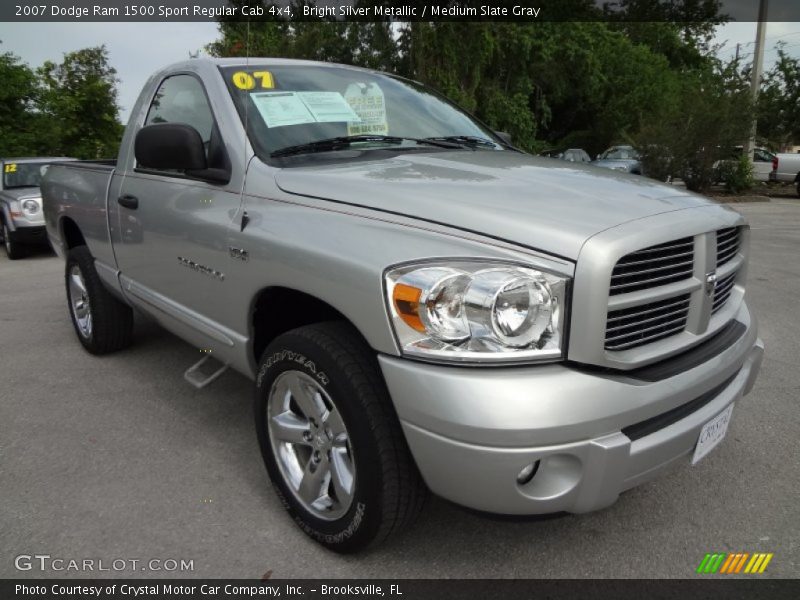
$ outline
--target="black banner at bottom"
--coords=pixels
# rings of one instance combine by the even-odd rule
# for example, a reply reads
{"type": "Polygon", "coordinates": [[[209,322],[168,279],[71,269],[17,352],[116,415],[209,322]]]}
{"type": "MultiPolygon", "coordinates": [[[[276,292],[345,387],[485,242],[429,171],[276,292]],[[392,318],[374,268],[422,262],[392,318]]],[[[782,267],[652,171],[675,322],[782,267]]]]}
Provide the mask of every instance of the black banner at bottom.
{"type": "Polygon", "coordinates": [[[411,600],[522,599],[550,600],[569,599],[657,600],[662,598],[742,600],[800,598],[800,579],[729,579],[717,577],[710,579],[672,580],[588,580],[584,579],[558,580],[469,580],[461,579],[439,580],[400,579],[392,580],[267,580],[111,579],[78,579],[0,580],[0,596],[3,600],[45,598],[57,598],[63,600],[84,600],[88,599],[121,600],[159,598],[216,600],[267,599],[275,598],[313,600],[347,598],[411,600]]]}

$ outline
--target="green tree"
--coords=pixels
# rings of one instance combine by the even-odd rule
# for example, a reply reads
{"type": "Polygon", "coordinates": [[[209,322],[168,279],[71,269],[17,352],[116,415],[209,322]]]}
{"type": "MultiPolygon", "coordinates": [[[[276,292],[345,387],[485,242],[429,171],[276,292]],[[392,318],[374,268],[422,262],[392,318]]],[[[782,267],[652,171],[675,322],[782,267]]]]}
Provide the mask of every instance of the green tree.
{"type": "Polygon", "coordinates": [[[758,98],[758,124],[757,131],[760,138],[765,138],[773,146],[778,147],[796,141],[800,141],[800,58],[789,57],[781,43],[778,47],[778,60],[775,65],[765,76],[758,98]]]}
{"type": "Polygon", "coordinates": [[[723,3],[719,0],[618,0],[614,3],[605,3],[605,13],[612,27],[624,33],[635,44],[642,44],[666,58],[672,68],[697,68],[708,64],[711,51],[710,43],[716,27],[726,21],[727,17],[720,13],[723,3]]]}
{"type": "Polygon", "coordinates": [[[718,63],[712,67],[683,72],[665,112],[645,125],[635,137],[636,144],[644,151],[644,170],[651,176],[661,179],[669,176],[682,178],[690,190],[706,192],[719,176],[716,168],[718,161],[730,159],[732,148],[747,139],[754,110],[752,105],[748,79],[735,60],[727,64],[718,63]]]}
{"type": "Polygon", "coordinates": [[[36,134],[40,120],[35,111],[37,96],[36,76],[31,69],[20,61],[19,57],[7,52],[0,55],[0,111],[0,156],[15,156],[37,154],[39,150],[39,142],[36,134]]]}
{"type": "Polygon", "coordinates": [[[87,159],[104,158],[116,155],[123,129],[118,117],[116,70],[108,64],[108,55],[104,46],[88,48],[65,54],[63,62],[59,64],[48,61],[36,71],[40,79],[41,91],[39,104],[42,115],[49,120],[47,133],[52,136],[50,152],[87,159]]]}

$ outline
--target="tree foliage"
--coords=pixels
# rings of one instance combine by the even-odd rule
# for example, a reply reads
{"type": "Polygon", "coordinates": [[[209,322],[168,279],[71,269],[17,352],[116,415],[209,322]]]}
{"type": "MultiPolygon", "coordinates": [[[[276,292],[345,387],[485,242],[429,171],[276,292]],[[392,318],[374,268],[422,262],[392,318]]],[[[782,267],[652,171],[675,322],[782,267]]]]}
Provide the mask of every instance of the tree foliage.
{"type": "Polygon", "coordinates": [[[0,54],[0,126],[0,156],[26,156],[62,155],[82,158],[103,158],[116,156],[123,129],[118,119],[116,72],[109,66],[106,48],[102,46],[68,53],[60,64],[49,61],[34,71],[11,53],[0,54]]]}
{"type": "Polygon", "coordinates": [[[0,55],[0,111],[0,156],[35,154],[38,149],[37,133],[39,121],[33,111],[38,97],[36,76],[28,66],[21,63],[20,58],[8,52],[0,55]]]}
{"type": "Polygon", "coordinates": [[[778,60],[773,68],[766,74],[758,99],[758,136],[767,140],[769,144],[777,148],[794,140],[800,140],[800,58],[792,58],[786,52],[783,45],[778,45],[778,60]]]}
{"type": "Polygon", "coordinates": [[[664,179],[669,176],[682,178],[690,190],[707,191],[717,178],[716,164],[721,160],[729,159],[734,146],[742,144],[748,136],[753,116],[753,110],[747,74],[740,70],[736,61],[727,64],[710,64],[704,68],[683,72],[670,96],[668,105],[660,115],[643,126],[635,138],[636,145],[642,149],[645,172],[654,177],[664,179]]]}
{"type": "Polygon", "coordinates": [[[58,64],[48,61],[37,70],[41,87],[39,109],[51,124],[51,128],[43,132],[48,138],[51,153],[84,158],[100,158],[116,155],[123,128],[119,122],[116,85],[116,72],[108,63],[108,55],[104,46],[79,50],[66,54],[62,63],[58,64]]]}

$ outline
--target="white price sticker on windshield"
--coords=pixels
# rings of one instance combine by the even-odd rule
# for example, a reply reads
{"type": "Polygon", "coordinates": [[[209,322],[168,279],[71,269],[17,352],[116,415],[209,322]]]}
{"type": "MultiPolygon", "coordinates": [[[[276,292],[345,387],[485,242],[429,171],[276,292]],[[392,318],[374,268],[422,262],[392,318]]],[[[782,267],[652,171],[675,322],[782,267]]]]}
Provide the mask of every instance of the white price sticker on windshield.
{"type": "Polygon", "coordinates": [[[321,91],[319,92],[297,92],[299,97],[313,116],[317,122],[360,122],[361,120],[339,92],[333,92],[321,91]]]}
{"type": "Polygon", "coordinates": [[[264,92],[251,94],[252,99],[266,125],[271,128],[292,125],[312,123],[317,121],[305,104],[295,92],[264,92]]]}

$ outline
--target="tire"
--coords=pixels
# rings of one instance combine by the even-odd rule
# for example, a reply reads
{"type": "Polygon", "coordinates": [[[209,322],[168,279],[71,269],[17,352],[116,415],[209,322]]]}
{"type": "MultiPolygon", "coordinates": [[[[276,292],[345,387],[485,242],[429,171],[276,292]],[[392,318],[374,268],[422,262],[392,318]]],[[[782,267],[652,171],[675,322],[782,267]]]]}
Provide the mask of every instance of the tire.
{"type": "Polygon", "coordinates": [[[65,281],[68,305],[72,322],[79,340],[85,349],[92,354],[100,355],[116,351],[129,346],[132,340],[133,312],[131,308],[112,295],[104,286],[94,266],[94,259],[86,246],[77,246],[68,251],[65,272],[65,281]]]}
{"type": "Polygon", "coordinates": [[[11,260],[17,260],[25,256],[24,248],[18,243],[13,240],[12,233],[9,231],[5,222],[2,223],[3,243],[7,257],[11,260]]]}
{"type": "Polygon", "coordinates": [[[289,514],[306,534],[327,548],[340,553],[352,553],[381,542],[393,534],[411,525],[421,509],[428,492],[411,456],[373,353],[356,332],[345,323],[327,322],[294,329],[276,338],[265,350],[259,365],[254,406],[256,431],[263,458],[275,491],[289,514]]]}

